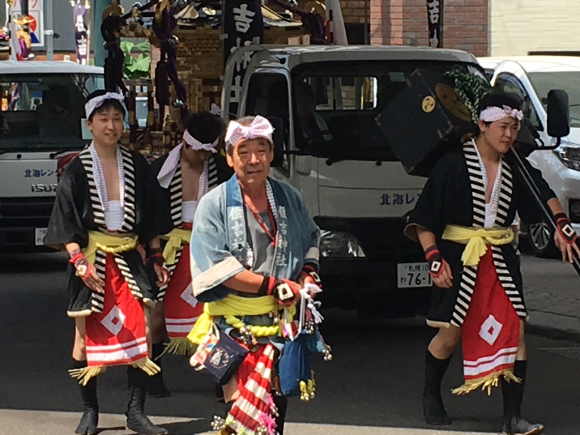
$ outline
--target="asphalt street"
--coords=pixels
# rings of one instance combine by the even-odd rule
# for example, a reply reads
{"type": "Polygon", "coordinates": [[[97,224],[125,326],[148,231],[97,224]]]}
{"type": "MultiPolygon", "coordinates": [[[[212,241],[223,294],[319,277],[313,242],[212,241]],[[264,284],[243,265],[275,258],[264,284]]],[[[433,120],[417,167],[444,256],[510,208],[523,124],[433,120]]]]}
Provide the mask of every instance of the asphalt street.
{"type": "MultiPolygon", "coordinates": [[[[501,393],[497,391],[489,397],[482,391],[464,397],[451,396],[450,389],[461,384],[461,355],[457,352],[444,383],[445,399],[454,424],[442,431],[427,428],[422,421],[420,398],[425,347],[432,333],[420,319],[392,320],[360,324],[353,312],[327,311],[323,331],[326,341],[333,346],[334,360],[326,363],[320,358],[314,361],[318,389],[316,399],[309,403],[293,400],[290,405],[286,434],[418,435],[499,433],[501,426],[501,393]]],[[[20,255],[1,255],[0,260],[0,434],[20,435],[29,434],[57,435],[73,433],[82,408],[75,383],[68,375],[73,323],[66,315],[65,258],[56,254],[20,255]]],[[[529,382],[524,409],[527,419],[544,423],[551,435],[577,435],[580,431],[580,340],[571,328],[558,328],[558,319],[576,319],[580,314],[580,297],[570,290],[578,288],[578,279],[571,267],[552,260],[541,260],[525,256],[523,260],[524,275],[532,317],[533,333],[528,336],[529,358],[529,382]],[[539,321],[545,315],[553,317],[539,321]]],[[[184,358],[170,356],[164,360],[165,379],[174,396],[164,399],[149,399],[146,408],[156,423],[161,424],[177,435],[200,434],[208,431],[214,415],[225,415],[225,407],[215,402],[211,383],[188,367],[184,358]]],[[[125,434],[123,414],[127,400],[125,369],[120,367],[111,369],[99,378],[99,396],[102,414],[101,425],[106,435],[125,434]]]]}

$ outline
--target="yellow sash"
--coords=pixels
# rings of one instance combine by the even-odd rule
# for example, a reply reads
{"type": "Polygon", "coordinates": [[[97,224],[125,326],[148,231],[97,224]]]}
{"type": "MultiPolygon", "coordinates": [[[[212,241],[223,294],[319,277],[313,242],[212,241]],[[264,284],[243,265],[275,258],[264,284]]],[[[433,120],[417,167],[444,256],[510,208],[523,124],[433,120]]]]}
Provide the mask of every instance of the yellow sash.
{"type": "Polygon", "coordinates": [[[137,236],[127,237],[118,237],[106,234],[96,231],[88,231],[89,239],[88,246],[83,249],[83,253],[88,261],[92,264],[95,264],[96,252],[99,249],[107,253],[117,254],[118,253],[130,251],[136,248],[138,238],[137,236]]]}
{"type": "Polygon", "coordinates": [[[166,235],[161,237],[165,240],[168,240],[163,252],[163,256],[167,265],[171,265],[175,263],[176,252],[183,244],[190,243],[191,237],[191,230],[187,230],[179,228],[174,228],[171,232],[166,235]]]}
{"type": "Polygon", "coordinates": [[[503,245],[511,243],[515,237],[512,228],[495,228],[489,229],[481,228],[465,227],[457,225],[447,225],[444,231],[442,239],[466,245],[461,258],[464,266],[478,266],[481,257],[487,252],[487,245],[503,245]]]}
{"type": "Polygon", "coordinates": [[[221,300],[204,304],[204,312],[198,319],[188,337],[190,341],[197,345],[201,343],[203,339],[211,329],[213,322],[212,317],[217,316],[253,316],[267,314],[275,310],[277,307],[275,300],[272,296],[267,296],[252,298],[241,297],[231,294],[221,300]]]}

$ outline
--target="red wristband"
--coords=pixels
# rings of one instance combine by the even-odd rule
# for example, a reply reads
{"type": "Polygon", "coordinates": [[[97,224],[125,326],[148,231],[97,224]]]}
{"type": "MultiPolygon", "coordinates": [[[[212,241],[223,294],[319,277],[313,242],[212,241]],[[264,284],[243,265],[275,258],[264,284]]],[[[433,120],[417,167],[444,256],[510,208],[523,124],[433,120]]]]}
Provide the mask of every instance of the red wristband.
{"type": "Polygon", "coordinates": [[[436,246],[433,246],[425,250],[425,256],[429,267],[429,271],[432,277],[435,278],[441,276],[444,271],[444,261],[440,252],[436,246]]]}

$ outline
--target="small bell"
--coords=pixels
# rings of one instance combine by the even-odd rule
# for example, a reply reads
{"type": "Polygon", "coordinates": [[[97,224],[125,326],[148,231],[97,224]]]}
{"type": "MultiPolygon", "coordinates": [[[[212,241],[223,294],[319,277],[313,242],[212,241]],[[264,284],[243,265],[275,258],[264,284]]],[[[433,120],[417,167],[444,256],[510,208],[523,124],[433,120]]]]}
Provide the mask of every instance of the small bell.
{"type": "Polygon", "coordinates": [[[172,102],[172,106],[175,108],[181,108],[185,106],[185,104],[181,99],[177,98],[172,102]]]}
{"type": "Polygon", "coordinates": [[[216,431],[220,431],[224,429],[225,427],[225,420],[221,417],[216,415],[215,417],[214,415],[214,419],[211,424],[212,430],[216,431]]]}
{"type": "Polygon", "coordinates": [[[169,43],[173,46],[177,46],[179,43],[179,38],[177,36],[173,35],[168,39],[169,43]]]}

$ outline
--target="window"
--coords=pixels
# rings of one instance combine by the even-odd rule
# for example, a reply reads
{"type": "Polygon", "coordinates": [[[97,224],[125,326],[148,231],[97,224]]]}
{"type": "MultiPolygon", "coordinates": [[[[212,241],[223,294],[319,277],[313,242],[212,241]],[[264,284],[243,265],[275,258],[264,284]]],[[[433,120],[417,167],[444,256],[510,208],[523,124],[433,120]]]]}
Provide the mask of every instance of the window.
{"type": "Polygon", "coordinates": [[[87,95],[97,89],[103,88],[103,77],[99,75],[75,74],[23,74],[21,75],[0,75],[0,96],[1,100],[0,123],[0,151],[5,150],[45,150],[83,147],[86,142],[82,140],[81,129],[81,120],[84,116],[84,104],[87,95]]]}
{"type": "Polygon", "coordinates": [[[347,77],[307,78],[305,81],[313,90],[316,97],[316,111],[337,111],[360,110],[372,110],[376,108],[378,104],[378,79],[375,77],[347,77]]]}
{"type": "MultiPolygon", "coordinates": [[[[283,145],[283,150],[288,150],[290,142],[289,133],[290,129],[289,120],[289,107],[288,84],[287,78],[281,74],[269,73],[254,73],[250,79],[247,96],[245,112],[245,116],[253,116],[260,115],[269,119],[275,127],[274,138],[276,142],[281,141],[283,145]]],[[[280,156],[275,155],[273,165],[288,173],[289,169],[289,162],[287,154],[280,156]]]]}
{"type": "Polygon", "coordinates": [[[500,89],[509,94],[513,94],[515,95],[524,101],[524,105],[523,109],[524,115],[531,123],[537,131],[543,131],[543,127],[538,114],[528,94],[518,78],[510,74],[501,74],[496,80],[495,87],[500,89]]]}
{"type": "Polygon", "coordinates": [[[483,72],[470,63],[415,60],[403,60],[347,62],[346,61],[311,63],[305,63],[292,70],[293,97],[294,136],[297,148],[314,156],[333,160],[399,161],[376,121],[376,119],[385,109],[407,86],[407,80],[418,68],[440,74],[453,70],[476,73],[483,77],[483,72]]]}
{"type": "Polygon", "coordinates": [[[547,110],[547,96],[549,91],[553,89],[563,89],[568,93],[569,97],[571,127],[580,127],[580,72],[576,71],[552,71],[548,72],[540,72],[528,73],[528,76],[538,97],[547,110]]]}

